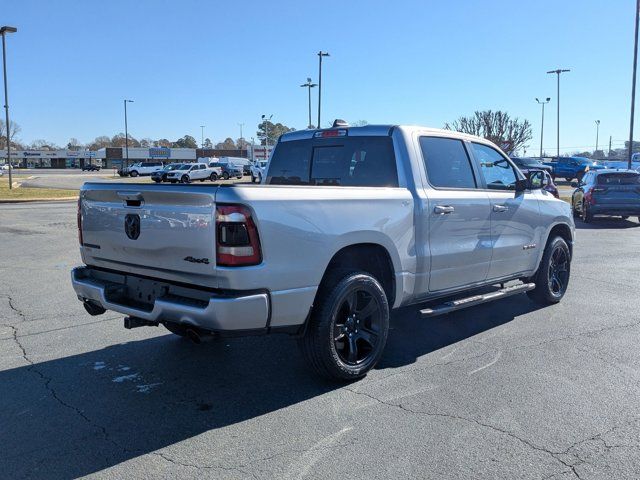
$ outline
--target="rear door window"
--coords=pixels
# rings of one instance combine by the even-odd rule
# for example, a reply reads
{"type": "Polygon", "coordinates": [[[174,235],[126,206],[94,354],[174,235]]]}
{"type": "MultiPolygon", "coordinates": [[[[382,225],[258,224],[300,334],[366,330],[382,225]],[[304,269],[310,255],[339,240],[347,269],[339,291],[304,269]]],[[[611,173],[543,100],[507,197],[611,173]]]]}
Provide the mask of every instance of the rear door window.
{"type": "Polygon", "coordinates": [[[389,136],[379,136],[347,137],[325,139],[321,138],[280,142],[275,149],[268,172],[267,184],[335,186],[398,187],[398,178],[392,140],[389,136]]]}
{"type": "Polygon", "coordinates": [[[464,145],[461,140],[441,137],[420,137],[420,144],[427,173],[428,181],[433,187],[440,188],[466,189],[471,188],[476,188],[476,182],[472,167],[464,145]]]}

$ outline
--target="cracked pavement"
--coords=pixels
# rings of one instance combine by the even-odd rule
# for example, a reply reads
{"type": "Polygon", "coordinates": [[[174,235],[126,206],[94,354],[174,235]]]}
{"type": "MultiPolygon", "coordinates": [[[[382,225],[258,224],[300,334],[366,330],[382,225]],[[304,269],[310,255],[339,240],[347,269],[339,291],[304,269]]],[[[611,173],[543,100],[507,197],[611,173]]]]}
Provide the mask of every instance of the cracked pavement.
{"type": "Polygon", "coordinates": [[[388,344],[379,366],[362,381],[343,386],[318,380],[307,371],[291,337],[279,336],[224,340],[201,346],[192,345],[159,328],[124,329],[119,314],[88,317],[69,285],[69,270],[79,263],[75,225],[75,205],[71,203],[0,205],[0,478],[218,478],[225,479],[380,478],[639,479],[640,475],[640,300],[637,289],[640,267],[640,224],[606,219],[578,232],[570,289],[562,303],[542,310],[522,295],[431,320],[421,320],[410,307],[394,313],[388,344]]]}

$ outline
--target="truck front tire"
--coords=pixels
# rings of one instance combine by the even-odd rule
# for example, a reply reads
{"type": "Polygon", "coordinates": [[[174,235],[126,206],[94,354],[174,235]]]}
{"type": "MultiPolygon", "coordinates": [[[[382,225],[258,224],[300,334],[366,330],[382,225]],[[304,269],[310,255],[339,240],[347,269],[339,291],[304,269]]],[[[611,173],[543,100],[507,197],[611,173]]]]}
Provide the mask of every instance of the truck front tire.
{"type": "Polygon", "coordinates": [[[534,301],[542,305],[548,305],[560,302],[566,292],[568,286],[570,275],[571,253],[566,241],[561,236],[556,236],[549,241],[546,247],[536,275],[531,280],[536,284],[536,288],[526,293],[534,301]]]}
{"type": "Polygon", "coordinates": [[[387,298],[383,288],[376,278],[365,272],[354,272],[336,271],[323,281],[317,296],[305,334],[298,342],[305,359],[314,372],[321,376],[334,380],[353,380],[363,377],[380,359],[387,339],[389,324],[389,307],[387,298]]]}

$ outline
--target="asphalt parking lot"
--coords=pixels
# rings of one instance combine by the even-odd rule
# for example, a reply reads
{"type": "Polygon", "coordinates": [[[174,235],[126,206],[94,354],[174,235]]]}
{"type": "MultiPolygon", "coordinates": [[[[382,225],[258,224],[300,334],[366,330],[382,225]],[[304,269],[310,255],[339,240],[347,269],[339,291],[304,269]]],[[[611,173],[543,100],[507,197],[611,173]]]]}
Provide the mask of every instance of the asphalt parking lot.
{"type": "Polygon", "coordinates": [[[346,386],[328,383],[309,375],[292,338],[281,336],[234,339],[196,346],[159,328],[123,329],[121,316],[108,313],[99,317],[88,317],[71,288],[68,271],[79,263],[73,202],[0,206],[0,478],[70,479],[87,475],[97,478],[390,478],[627,479],[640,478],[640,299],[638,295],[640,227],[637,221],[601,220],[578,231],[569,290],[561,305],[540,309],[522,295],[435,319],[421,320],[413,308],[395,312],[383,361],[364,380],[346,386]]]}

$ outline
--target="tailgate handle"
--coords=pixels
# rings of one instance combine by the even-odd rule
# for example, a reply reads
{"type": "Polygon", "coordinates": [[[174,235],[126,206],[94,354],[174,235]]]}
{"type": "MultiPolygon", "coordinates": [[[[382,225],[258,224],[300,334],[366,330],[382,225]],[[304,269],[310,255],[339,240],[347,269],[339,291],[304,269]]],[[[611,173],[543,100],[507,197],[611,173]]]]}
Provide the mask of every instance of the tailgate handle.
{"type": "Polygon", "coordinates": [[[124,200],[126,206],[133,207],[138,207],[142,206],[144,200],[141,192],[132,192],[122,191],[116,193],[118,197],[124,200]]]}

